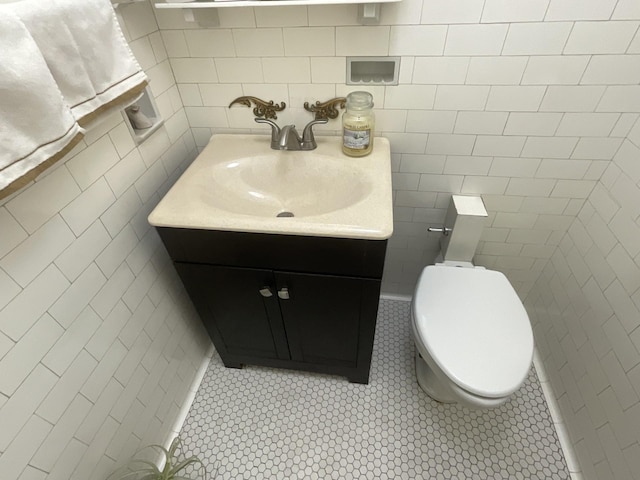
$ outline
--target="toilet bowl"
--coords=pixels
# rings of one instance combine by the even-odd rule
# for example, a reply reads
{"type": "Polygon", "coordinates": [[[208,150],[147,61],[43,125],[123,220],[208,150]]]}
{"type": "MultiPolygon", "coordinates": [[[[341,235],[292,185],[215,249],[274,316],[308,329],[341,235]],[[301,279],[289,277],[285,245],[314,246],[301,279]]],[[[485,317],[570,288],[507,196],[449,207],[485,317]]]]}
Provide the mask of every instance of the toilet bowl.
{"type": "Polygon", "coordinates": [[[531,367],[533,352],[533,336],[528,316],[513,287],[502,273],[467,264],[462,267],[444,263],[425,267],[420,276],[412,299],[411,319],[416,349],[416,371],[418,384],[431,398],[444,403],[460,403],[473,408],[489,408],[501,405],[523,384],[531,367]]]}

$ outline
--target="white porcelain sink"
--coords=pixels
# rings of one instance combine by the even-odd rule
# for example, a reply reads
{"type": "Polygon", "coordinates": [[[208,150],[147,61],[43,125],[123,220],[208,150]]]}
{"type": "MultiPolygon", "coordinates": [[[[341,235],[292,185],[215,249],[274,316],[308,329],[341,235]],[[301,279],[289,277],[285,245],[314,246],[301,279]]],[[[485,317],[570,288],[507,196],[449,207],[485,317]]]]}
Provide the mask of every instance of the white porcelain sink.
{"type": "Polygon", "coordinates": [[[213,136],[210,143],[186,171],[148,217],[153,226],[341,237],[377,239],[388,238],[392,232],[390,156],[389,143],[385,138],[375,138],[373,154],[360,158],[348,157],[342,153],[338,137],[317,137],[318,148],[312,151],[271,151],[269,137],[253,135],[225,135],[213,136]]]}
{"type": "Polygon", "coordinates": [[[371,172],[364,172],[344,160],[311,152],[300,152],[272,151],[265,154],[217,163],[211,167],[211,185],[206,192],[208,199],[219,208],[238,214],[272,217],[279,215],[302,217],[324,214],[349,207],[363,200],[371,193],[372,185],[371,172]]]}

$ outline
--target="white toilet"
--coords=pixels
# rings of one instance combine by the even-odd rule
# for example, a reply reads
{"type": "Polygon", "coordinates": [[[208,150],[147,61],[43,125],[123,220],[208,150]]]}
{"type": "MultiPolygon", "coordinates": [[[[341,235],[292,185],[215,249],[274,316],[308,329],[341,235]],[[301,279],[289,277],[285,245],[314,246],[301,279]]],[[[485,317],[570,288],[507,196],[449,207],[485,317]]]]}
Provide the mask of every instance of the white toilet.
{"type": "Polygon", "coordinates": [[[441,241],[442,261],[423,270],[417,283],[412,302],[412,325],[416,349],[416,372],[419,385],[431,398],[444,403],[460,403],[473,408],[489,408],[501,405],[523,384],[531,367],[533,352],[533,336],[528,316],[518,296],[506,277],[501,273],[471,264],[487,213],[481,198],[454,195],[448,210],[441,241]]]}

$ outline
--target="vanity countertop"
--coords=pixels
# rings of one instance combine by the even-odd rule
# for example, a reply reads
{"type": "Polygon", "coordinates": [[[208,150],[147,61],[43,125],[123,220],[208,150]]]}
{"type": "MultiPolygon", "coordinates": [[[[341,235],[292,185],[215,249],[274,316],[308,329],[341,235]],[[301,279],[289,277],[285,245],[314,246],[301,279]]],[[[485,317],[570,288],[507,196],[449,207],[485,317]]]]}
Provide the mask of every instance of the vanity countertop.
{"type": "Polygon", "coordinates": [[[148,217],[150,224],[157,227],[165,227],[327,237],[381,240],[389,238],[393,231],[390,147],[387,139],[376,136],[372,153],[363,157],[349,157],[342,153],[340,137],[316,136],[317,148],[311,151],[282,151],[270,149],[270,136],[257,135],[222,134],[213,136],[207,146],[186,170],[148,217]]]}

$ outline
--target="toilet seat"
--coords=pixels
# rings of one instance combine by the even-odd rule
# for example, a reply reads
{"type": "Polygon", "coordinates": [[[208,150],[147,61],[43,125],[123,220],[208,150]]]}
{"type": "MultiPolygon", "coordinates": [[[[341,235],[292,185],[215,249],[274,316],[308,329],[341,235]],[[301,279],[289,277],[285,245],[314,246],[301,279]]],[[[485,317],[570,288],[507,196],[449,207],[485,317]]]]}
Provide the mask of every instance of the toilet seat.
{"type": "Polygon", "coordinates": [[[488,398],[500,398],[508,396],[519,388],[530,370],[533,351],[533,336],[527,314],[513,287],[502,273],[481,268],[460,268],[443,265],[427,266],[420,276],[413,301],[413,317],[416,339],[427,352],[432,360],[451,382],[464,391],[476,396],[488,398]]]}

